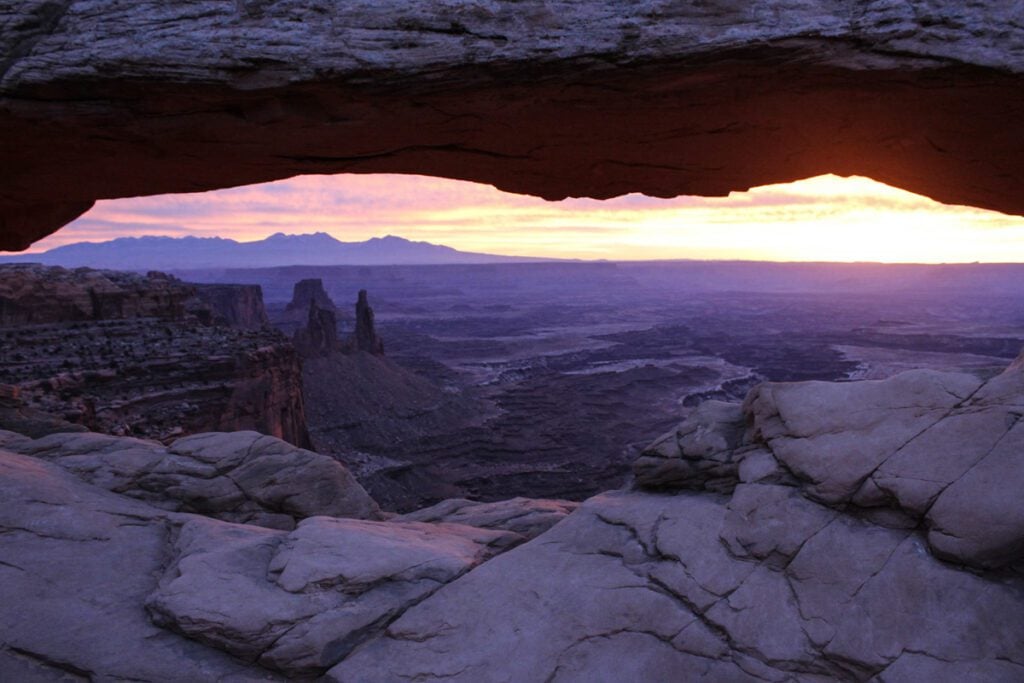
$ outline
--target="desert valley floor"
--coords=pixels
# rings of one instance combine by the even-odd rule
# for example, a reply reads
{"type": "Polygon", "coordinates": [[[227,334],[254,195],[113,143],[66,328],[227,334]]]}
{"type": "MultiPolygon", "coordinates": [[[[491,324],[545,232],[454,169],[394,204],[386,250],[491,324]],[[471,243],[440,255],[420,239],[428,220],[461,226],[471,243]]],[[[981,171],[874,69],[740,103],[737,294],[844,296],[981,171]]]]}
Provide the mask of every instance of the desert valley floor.
{"type": "Polygon", "coordinates": [[[369,289],[388,358],[423,377],[443,392],[409,393],[386,372],[350,378],[352,390],[320,389],[315,375],[307,387],[309,420],[316,447],[346,455],[372,494],[386,506],[405,511],[459,495],[489,500],[523,496],[579,499],[626,484],[633,459],[652,438],[676,424],[684,412],[706,398],[740,401],[760,381],[879,379],[910,368],[964,369],[990,375],[1001,370],[1024,346],[1024,300],[1020,296],[1022,268],[1013,266],[912,266],[667,262],[663,263],[517,264],[449,266],[303,267],[177,273],[189,281],[260,283],[271,319],[289,334],[305,319],[281,316],[298,279],[320,278],[339,311],[341,330],[352,330],[351,304],[358,289],[369,289]],[[361,407],[352,393],[383,393],[387,404],[361,407]],[[354,412],[364,420],[362,426],[337,429],[338,416],[354,412]]]}

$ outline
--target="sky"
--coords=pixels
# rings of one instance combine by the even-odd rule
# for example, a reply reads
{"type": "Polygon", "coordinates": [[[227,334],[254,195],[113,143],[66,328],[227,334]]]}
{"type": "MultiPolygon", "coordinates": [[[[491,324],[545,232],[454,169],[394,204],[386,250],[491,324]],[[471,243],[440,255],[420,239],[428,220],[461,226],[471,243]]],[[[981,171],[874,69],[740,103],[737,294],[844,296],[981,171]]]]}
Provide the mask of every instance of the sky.
{"type": "Polygon", "coordinates": [[[72,242],[107,240],[122,236],[220,236],[243,241],[258,240],[278,232],[297,234],[324,231],[343,241],[358,241],[389,234],[447,245],[461,250],[513,255],[616,260],[675,259],[730,259],[791,261],[970,262],[1024,262],[1024,219],[968,207],[950,206],[864,178],[826,175],[792,183],[766,186],[720,198],[685,197],[658,199],[633,194],[609,200],[572,199],[556,202],[505,193],[487,185],[421,176],[379,175],[299,176],[288,180],[203,193],[106,200],[57,233],[33,245],[31,251],[41,251],[72,242]]]}

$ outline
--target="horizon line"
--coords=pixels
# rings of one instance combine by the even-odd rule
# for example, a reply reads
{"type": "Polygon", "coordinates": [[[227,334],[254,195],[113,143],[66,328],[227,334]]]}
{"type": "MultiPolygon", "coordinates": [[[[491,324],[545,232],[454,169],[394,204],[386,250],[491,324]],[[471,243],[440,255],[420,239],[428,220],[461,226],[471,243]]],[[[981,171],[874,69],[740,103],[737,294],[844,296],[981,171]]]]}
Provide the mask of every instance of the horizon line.
{"type": "MultiPolygon", "coordinates": [[[[84,240],[54,247],[43,251],[0,252],[0,265],[51,265],[20,258],[44,254],[78,245],[98,245],[109,244],[121,239],[135,240],[149,238],[172,240],[195,240],[217,239],[240,244],[256,244],[280,235],[286,237],[305,237],[326,236],[343,245],[355,245],[388,238],[396,238],[414,244],[423,244],[448,248],[463,254],[478,254],[513,259],[522,258],[522,262],[492,263],[486,261],[455,263],[353,263],[319,264],[295,263],[264,266],[210,266],[191,268],[166,268],[171,271],[205,270],[213,268],[226,270],[265,269],[291,267],[367,267],[400,266],[511,265],[535,263],[569,264],[574,263],[598,264],[695,263],[712,263],[806,265],[868,265],[891,266],[965,266],[976,265],[1001,266],[1024,265],[1024,261],[883,261],[859,260],[853,261],[825,260],[725,258],[680,257],[674,258],[631,259],[538,256],[530,255],[464,251],[446,244],[424,240],[414,240],[390,232],[384,235],[370,237],[359,241],[344,241],[327,232],[318,230],[305,233],[288,233],[277,231],[263,238],[243,241],[228,237],[187,235],[173,236],[149,234],[121,236],[99,241],[84,240]],[[6,258],[19,258],[19,262],[2,261],[6,258]]],[[[89,266],[72,266],[77,267],[91,267],[98,270],[117,270],[108,268],[89,266]]],[[[151,270],[151,268],[140,268],[136,270],[151,270]]],[[[55,264],[49,267],[66,267],[55,264]]],[[[130,268],[127,272],[136,272],[130,268]]]]}

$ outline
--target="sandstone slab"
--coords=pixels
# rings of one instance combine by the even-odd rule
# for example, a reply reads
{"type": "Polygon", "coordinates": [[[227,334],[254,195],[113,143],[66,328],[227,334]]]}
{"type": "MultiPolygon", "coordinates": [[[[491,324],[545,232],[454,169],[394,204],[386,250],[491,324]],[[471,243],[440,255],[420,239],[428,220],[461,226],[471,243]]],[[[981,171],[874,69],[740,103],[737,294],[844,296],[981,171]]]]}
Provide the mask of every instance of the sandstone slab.
{"type": "Polygon", "coordinates": [[[651,444],[634,463],[633,469],[637,485],[646,488],[732,488],[738,479],[738,466],[740,459],[735,457],[734,452],[740,446],[745,425],[743,412],[739,405],[720,401],[705,401],[695,408],[680,425],[651,444]]]}
{"type": "Polygon", "coordinates": [[[289,529],[302,519],[316,515],[367,518],[378,518],[381,510],[346,469],[335,460],[254,432],[200,434],[184,438],[167,447],[153,442],[90,433],[56,434],[36,440],[18,439],[10,433],[4,433],[7,449],[53,462],[93,485],[147,502],[162,509],[203,514],[225,520],[289,529]]]}
{"type": "Polygon", "coordinates": [[[809,482],[808,492],[826,502],[837,503],[851,498],[866,477],[898,450],[936,424],[979,388],[982,382],[973,376],[922,370],[906,372],[885,380],[844,383],[811,382],[805,383],[767,383],[755,388],[746,399],[745,406],[753,421],[753,440],[766,442],[777,459],[799,477],[809,482]]]}
{"type": "Polygon", "coordinates": [[[434,525],[411,522],[372,522],[316,517],[305,520],[291,534],[196,519],[183,527],[175,545],[175,556],[157,591],[147,600],[147,607],[159,624],[240,657],[293,676],[317,675],[339,661],[362,642],[371,639],[395,616],[486,559],[515,539],[511,534],[455,525],[434,525]]]}
{"type": "Polygon", "coordinates": [[[505,530],[517,534],[525,541],[539,536],[561,521],[578,507],[579,503],[559,500],[533,499],[519,497],[508,500],[488,503],[476,502],[464,499],[449,499],[433,506],[402,515],[397,519],[412,521],[454,523],[489,529],[505,530]]]}
{"type": "Polygon", "coordinates": [[[698,409],[674,431],[651,444],[637,463],[637,485],[649,488],[708,489],[707,471],[727,473],[726,486],[744,482],[730,503],[737,526],[733,540],[746,552],[780,554],[784,559],[793,541],[772,540],[783,545],[760,549],[744,538],[743,524],[755,521],[748,517],[751,502],[762,515],[767,495],[778,507],[778,528],[797,532],[807,497],[840,509],[849,504],[882,525],[908,529],[924,523],[930,549],[943,559],[987,569],[1010,566],[1024,558],[1024,522],[1014,493],[1019,489],[1024,433],[1020,420],[1024,402],[1024,366],[1019,359],[1002,373],[986,381],[968,375],[927,370],[911,371],[882,380],[835,383],[816,382],[760,384],[749,393],[742,408],[732,405],[732,420],[721,423],[729,435],[746,424],[746,433],[702,452],[683,442],[708,421],[704,414],[726,408],[698,409]],[[748,484],[785,485],[782,490],[748,484]]]}
{"type": "MultiPolygon", "coordinates": [[[[551,531],[477,568],[402,614],[379,639],[366,643],[328,673],[331,681],[358,681],[366,678],[471,681],[543,680],[554,681],[677,680],[866,681],[890,668],[907,670],[906,652],[914,652],[927,662],[926,670],[941,680],[998,673],[997,681],[1013,681],[1024,660],[1024,624],[1019,607],[1020,578],[987,578],[944,565],[925,551],[921,539],[909,531],[888,529],[836,513],[810,500],[806,505],[820,508],[820,522],[806,527],[800,543],[792,545],[788,564],[733,556],[719,540],[728,525],[728,513],[720,497],[689,492],[672,496],[615,492],[593,498],[551,531]]],[[[766,539],[778,537],[778,528],[755,524],[766,539]]]]}
{"type": "Polygon", "coordinates": [[[184,639],[152,624],[142,606],[164,567],[167,548],[178,518],[140,502],[86,484],[70,473],[40,459],[0,451],[0,581],[0,678],[6,681],[143,680],[184,682],[202,680],[246,681],[279,680],[273,673],[243,664],[223,652],[184,639]]]}

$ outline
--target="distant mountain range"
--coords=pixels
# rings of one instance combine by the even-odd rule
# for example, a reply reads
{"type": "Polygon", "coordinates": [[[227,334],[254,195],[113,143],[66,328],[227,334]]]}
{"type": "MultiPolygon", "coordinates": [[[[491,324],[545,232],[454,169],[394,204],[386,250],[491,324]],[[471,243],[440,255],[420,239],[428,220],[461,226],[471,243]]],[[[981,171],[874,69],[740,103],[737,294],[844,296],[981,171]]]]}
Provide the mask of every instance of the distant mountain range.
{"type": "Polygon", "coordinates": [[[460,251],[447,246],[412,240],[390,235],[359,242],[343,242],[325,233],[319,232],[314,234],[288,235],[279,232],[261,241],[243,242],[222,238],[180,237],[124,237],[105,242],[85,242],[70,244],[39,253],[0,256],[0,263],[22,263],[29,262],[68,267],[87,267],[133,271],[227,268],[252,268],[297,265],[413,265],[530,262],[551,260],[538,258],[506,256],[460,251]]]}

